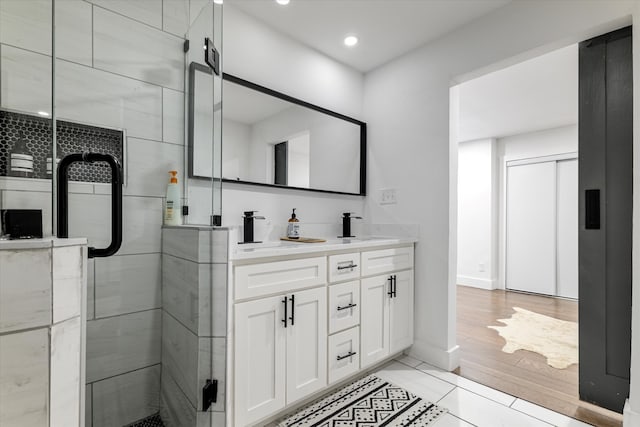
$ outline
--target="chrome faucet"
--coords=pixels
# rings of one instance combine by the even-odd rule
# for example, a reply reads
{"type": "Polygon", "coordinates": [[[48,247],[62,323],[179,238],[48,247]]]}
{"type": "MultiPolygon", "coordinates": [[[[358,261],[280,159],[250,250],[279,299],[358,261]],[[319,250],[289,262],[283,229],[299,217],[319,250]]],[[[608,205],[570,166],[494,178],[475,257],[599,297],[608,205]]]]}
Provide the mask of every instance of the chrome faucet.
{"type": "Polygon", "coordinates": [[[259,241],[254,241],[254,220],[263,220],[266,218],[262,216],[254,216],[254,213],[257,213],[259,211],[245,211],[243,219],[243,233],[244,235],[243,242],[238,242],[239,244],[256,243],[262,243],[259,241]]]}
{"type": "Polygon", "coordinates": [[[343,215],[342,219],[343,223],[343,231],[342,236],[337,236],[342,238],[357,237],[351,235],[351,219],[362,219],[362,217],[358,216],[350,216],[355,214],[351,212],[344,212],[343,215]]]}

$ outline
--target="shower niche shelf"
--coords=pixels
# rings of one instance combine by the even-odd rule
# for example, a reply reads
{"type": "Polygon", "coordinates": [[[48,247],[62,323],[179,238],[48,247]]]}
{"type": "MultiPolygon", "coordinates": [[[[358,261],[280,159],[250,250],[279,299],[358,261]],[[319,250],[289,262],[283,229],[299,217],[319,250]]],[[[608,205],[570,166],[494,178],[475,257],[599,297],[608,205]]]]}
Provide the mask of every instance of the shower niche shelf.
{"type": "MultiPolygon", "coordinates": [[[[0,177],[8,176],[8,158],[12,148],[22,132],[26,141],[26,145],[34,158],[34,179],[50,179],[46,171],[46,160],[49,155],[51,143],[52,119],[28,114],[4,110],[0,110],[0,177]]],[[[63,120],[57,120],[56,125],[58,153],[58,159],[68,154],[89,151],[114,155],[124,166],[125,134],[123,130],[112,129],[76,123],[63,120]]],[[[85,164],[79,163],[72,166],[69,173],[70,181],[94,183],[111,183],[111,170],[106,163],[85,164]]]]}

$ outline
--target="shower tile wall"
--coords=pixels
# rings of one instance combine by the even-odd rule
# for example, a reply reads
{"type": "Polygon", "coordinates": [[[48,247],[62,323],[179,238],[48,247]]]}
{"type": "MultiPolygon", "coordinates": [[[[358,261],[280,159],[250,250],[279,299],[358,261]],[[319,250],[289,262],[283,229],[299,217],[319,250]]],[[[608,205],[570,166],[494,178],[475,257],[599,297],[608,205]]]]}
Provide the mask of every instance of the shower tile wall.
{"type": "Polygon", "coordinates": [[[225,426],[226,358],[226,337],[227,333],[226,308],[228,230],[207,227],[164,227],[163,233],[162,275],[163,279],[162,299],[162,357],[161,416],[168,426],[201,427],[211,425],[215,427],[225,426]],[[208,412],[203,412],[202,389],[208,379],[218,379],[217,403],[212,404],[208,412]]]}
{"type": "MultiPolygon", "coordinates": [[[[124,189],[124,241],[118,256],[90,261],[88,268],[87,386],[87,426],[121,426],[158,412],[160,404],[161,321],[161,240],[162,206],[168,169],[182,170],[184,165],[183,36],[189,24],[190,3],[200,5],[203,1],[175,0],[56,0],[56,108],[58,119],[126,130],[127,185],[124,189]]],[[[51,93],[51,0],[0,0],[0,107],[32,114],[49,109],[51,93]]],[[[74,236],[87,236],[91,246],[99,247],[108,244],[110,217],[110,187],[106,184],[76,183],[70,185],[70,233],[74,236]]],[[[4,177],[0,179],[0,208],[42,208],[46,233],[51,234],[51,191],[49,181],[30,182],[4,177]]]]}

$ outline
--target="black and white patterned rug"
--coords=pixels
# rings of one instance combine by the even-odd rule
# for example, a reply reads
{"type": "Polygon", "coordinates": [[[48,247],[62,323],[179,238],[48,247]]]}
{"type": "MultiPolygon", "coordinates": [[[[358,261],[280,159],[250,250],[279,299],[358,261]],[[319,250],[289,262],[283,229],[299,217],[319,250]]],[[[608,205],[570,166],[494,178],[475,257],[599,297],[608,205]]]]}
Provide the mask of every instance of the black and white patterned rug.
{"type": "Polygon", "coordinates": [[[304,408],[295,414],[288,417],[277,425],[281,427],[362,427],[385,426],[389,427],[408,426],[422,427],[430,425],[448,410],[425,401],[404,389],[379,378],[374,375],[370,375],[349,385],[326,397],[304,408]]]}

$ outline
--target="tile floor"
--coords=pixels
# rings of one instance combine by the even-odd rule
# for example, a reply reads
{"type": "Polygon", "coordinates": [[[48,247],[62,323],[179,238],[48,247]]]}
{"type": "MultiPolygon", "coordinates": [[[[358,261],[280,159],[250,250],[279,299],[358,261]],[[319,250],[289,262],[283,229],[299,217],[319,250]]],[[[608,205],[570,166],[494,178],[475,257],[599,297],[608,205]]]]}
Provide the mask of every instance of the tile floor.
{"type": "Polygon", "coordinates": [[[584,427],[590,425],[469,380],[452,373],[439,369],[408,356],[403,356],[379,369],[375,374],[382,378],[406,389],[414,394],[448,409],[449,413],[436,422],[435,427],[494,427],[498,426],[511,427],[547,427],[551,426],[564,427],[584,427]]]}

